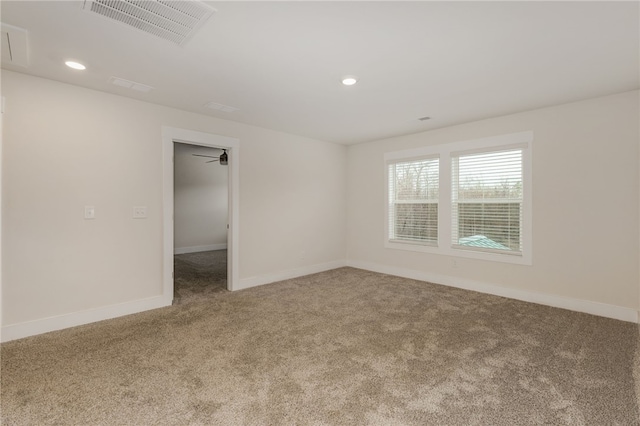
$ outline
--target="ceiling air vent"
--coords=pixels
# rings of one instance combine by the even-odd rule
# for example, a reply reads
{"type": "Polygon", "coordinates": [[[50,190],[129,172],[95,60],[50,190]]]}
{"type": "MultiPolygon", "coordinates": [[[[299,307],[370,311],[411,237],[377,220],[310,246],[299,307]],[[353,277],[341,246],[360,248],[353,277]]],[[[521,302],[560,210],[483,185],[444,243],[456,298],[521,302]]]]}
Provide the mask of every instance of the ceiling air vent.
{"type": "Polygon", "coordinates": [[[85,0],[84,9],[94,12],[151,34],[155,36],[181,45],[192,36],[195,32],[216,10],[201,1],[151,0],[85,0]]]}
{"type": "Polygon", "coordinates": [[[111,77],[108,81],[112,84],[117,86],[126,88],[141,92],[147,92],[152,91],[153,87],[143,84],[117,77],[111,77]]]}
{"type": "Polygon", "coordinates": [[[211,109],[218,110],[225,112],[234,112],[239,110],[239,108],[234,107],[221,104],[213,102],[210,102],[204,105],[204,106],[211,109]]]}

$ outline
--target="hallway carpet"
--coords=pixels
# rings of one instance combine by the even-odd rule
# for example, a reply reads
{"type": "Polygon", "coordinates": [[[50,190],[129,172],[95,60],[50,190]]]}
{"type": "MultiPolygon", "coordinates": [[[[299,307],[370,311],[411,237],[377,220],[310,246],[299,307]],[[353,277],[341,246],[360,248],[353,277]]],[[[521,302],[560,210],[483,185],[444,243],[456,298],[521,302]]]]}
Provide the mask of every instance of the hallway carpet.
{"type": "Polygon", "coordinates": [[[236,292],[221,292],[196,301],[1,344],[1,419],[3,425],[516,425],[638,425],[638,409],[632,373],[639,328],[634,324],[351,268],[342,268],[236,292]]]}
{"type": "Polygon", "coordinates": [[[225,292],[227,285],[227,250],[217,250],[213,251],[208,251],[174,255],[174,304],[187,303],[203,297],[207,297],[214,293],[225,292]]]}

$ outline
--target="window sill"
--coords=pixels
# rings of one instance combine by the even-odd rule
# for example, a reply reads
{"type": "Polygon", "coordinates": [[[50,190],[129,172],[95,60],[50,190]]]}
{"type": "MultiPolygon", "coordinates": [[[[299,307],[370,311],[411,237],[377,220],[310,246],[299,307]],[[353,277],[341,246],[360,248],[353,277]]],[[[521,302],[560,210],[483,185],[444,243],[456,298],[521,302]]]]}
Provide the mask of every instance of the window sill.
{"type": "Polygon", "coordinates": [[[521,254],[487,252],[464,248],[445,247],[434,245],[428,245],[417,243],[407,242],[395,240],[391,241],[386,240],[384,246],[387,249],[420,252],[460,258],[467,258],[486,261],[524,265],[532,266],[532,260],[531,255],[524,252],[521,254]]]}

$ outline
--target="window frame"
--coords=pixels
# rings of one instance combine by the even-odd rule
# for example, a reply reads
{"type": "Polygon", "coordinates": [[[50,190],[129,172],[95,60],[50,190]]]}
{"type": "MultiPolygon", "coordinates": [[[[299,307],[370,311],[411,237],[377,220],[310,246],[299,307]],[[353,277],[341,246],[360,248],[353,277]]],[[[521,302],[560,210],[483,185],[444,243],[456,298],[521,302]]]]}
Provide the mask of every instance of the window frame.
{"type": "MultiPolygon", "coordinates": [[[[391,196],[390,168],[399,164],[435,160],[438,168],[437,172],[438,178],[438,193],[440,189],[439,177],[440,173],[440,164],[441,158],[437,155],[428,155],[424,156],[414,157],[410,159],[395,159],[387,161],[387,198],[388,206],[386,210],[387,214],[387,231],[388,239],[392,242],[398,242],[404,244],[409,244],[423,246],[429,246],[433,247],[438,245],[439,237],[435,240],[403,239],[398,237],[394,234],[395,239],[391,237],[392,216],[395,216],[395,208],[392,214],[392,207],[401,204],[412,204],[409,202],[404,202],[396,200],[392,201],[391,196]]],[[[436,210],[439,210],[440,197],[435,198],[430,198],[422,201],[420,199],[412,200],[414,204],[436,204],[436,210]]],[[[437,234],[440,231],[439,224],[436,228],[437,234]]],[[[394,187],[397,182],[394,178],[394,187]]],[[[394,173],[394,177],[398,175],[394,173]]]]}
{"type": "Polygon", "coordinates": [[[532,265],[533,260],[532,205],[532,177],[533,131],[522,132],[422,147],[418,148],[384,153],[385,181],[384,247],[388,249],[406,250],[464,258],[528,265],[532,265]],[[452,160],[454,155],[478,152],[504,151],[510,148],[522,148],[522,220],[521,227],[522,249],[521,253],[481,250],[452,244],[453,221],[452,216],[452,187],[453,183],[452,168],[452,160]],[[391,240],[389,225],[391,203],[389,199],[389,164],[404,161],[416,161],[427,157],[439,157],[438,244],[430,245],[400,240],[391,240]]]}

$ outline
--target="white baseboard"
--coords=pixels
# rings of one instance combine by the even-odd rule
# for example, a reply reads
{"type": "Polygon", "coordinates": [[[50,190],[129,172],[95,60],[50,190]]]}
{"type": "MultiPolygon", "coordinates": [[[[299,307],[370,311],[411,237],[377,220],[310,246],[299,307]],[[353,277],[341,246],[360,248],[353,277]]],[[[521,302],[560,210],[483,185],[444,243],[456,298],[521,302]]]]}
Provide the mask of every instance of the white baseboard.
{"type": "Polygon", "coordinates": [[[334,269],[346,266],[346,261],[334,261],[326,263],[313,265],[295,269],[288,270],[280,272],[242,279],[239,282],[238,288],[233,288],[232,291],[240,290],[284,280],[290,279],[334,269]]]}
{"type": "Polygon", "coordinates": [[[174,254],[183,254],[199,252],[215,250],[222,250],[227,249],[227,244],[226,243],[222,244],[218,244],[198,246],[184,247],[174,249],[174,254]]]}
{"type": "Polygon", "coordinates": [[[170,306],[173,300],[173,294],[168,297],[159,296],[93,309],[40,319],[11,325],[3,326],[0,331],[0,341],[5,342],[31,336],[99,321],[132,314],[163,307],[170,306]]]}
{"type": "MultiPolygon", "coordinates": [[[[58,330],[128,315],[171,305],[173,301],[173,295],[166,296],[159,296],[115,305],[40,319],[32,321],[4,326],[0,330],[0,342],[5,342],[58,330]]],[[[283,280],[311,274],[346,266],[345,261],[336,261],[255,277],[240,280],[240,286],[232,290],[239,290],[283,280]]]]}
{"type": "MultiPolygon", "coordinates": [[[[485,283],[448,276],[354,260],[329,262],[239,280],[239,286],[234,291],[321,272],[346,266],[464,289],[555,307],[606,317],[629,322],[638,323],[638,311],[631,308],[547,294],[507,288],[485,283]]],[[[160,296],[77,312],[21,323],[4,326],[0,329],[0,341],[5,342],[48,332],[132,314],[172,305],[173,294],[168,296],[160,296]]]]}
{"type": "Polygon", "coordinates": [[[491,284],[442,275],[372,263],[354,260],[347,260],[346,265],[351,267],[397,276],[449,286],[529,302],[610,318],[634,323],[638,323],[638,313],[635,309],[554,295],[507,288],[491,284]]]}

